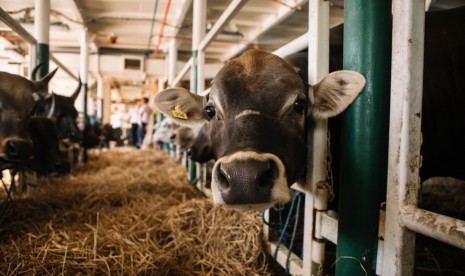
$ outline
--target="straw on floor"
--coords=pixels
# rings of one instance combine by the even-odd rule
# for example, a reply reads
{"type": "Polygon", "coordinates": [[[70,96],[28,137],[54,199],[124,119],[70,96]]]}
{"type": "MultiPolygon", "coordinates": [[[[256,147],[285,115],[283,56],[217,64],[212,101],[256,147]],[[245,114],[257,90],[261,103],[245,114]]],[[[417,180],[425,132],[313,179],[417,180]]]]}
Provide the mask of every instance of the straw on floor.
{"type": "Polygon", "coordinates": [[[265,247],[262,240],[262,223],[257,213],[241,213],[225,208],[215,206],[187,182],[185,169],[173,161],[164,153],[149,151],[138,151],[125,149],[108,151],[92,156],[88,163],[74,168],[71,175],[43,181],[39,187],[29,191],[27,196],[0,203],[0,275],[36,274],[101,275],[268,275],[265,258],[265,247]]]}

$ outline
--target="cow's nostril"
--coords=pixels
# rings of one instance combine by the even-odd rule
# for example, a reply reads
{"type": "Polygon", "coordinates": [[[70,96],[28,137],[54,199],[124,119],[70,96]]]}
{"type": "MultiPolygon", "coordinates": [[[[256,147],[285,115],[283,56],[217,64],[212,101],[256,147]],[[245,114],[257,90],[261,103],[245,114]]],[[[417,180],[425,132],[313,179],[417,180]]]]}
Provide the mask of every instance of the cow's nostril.
{"type": "Polygon", "coordinates": [[[18,154],[18,151],[16,143],[12,141],[8,141],[10,142],[7,142],[6,146],[6,150],[7,152],[10,156],[14,156],[18,154]]]}
{"type": "Polygon", "coordinates": [[[220,189],[224,191],[230,187],[230,178],[229,174],[225,171],[223,165],[222,167],[220,163],[218,170],[217,171],[217,178],[220,189]]]}
{"type": "Polygon", "coordinates": [[[14,159],[20,159],[24,160],[29,158],[31,154],[32,149],[32,145],[30,142],[23,140],[10,140],[5,143],[5,152],[8,157],[14,159]]]}
{"type": "Polygon", "coordinates": [[[274,162],[270,161],[269,161],[266,167],[262,168],[261,174],[258,179],[258,186],[261,188],[268,188],[272,186],[273,186],[274,181],[278,174],[277,169],[274,162]]]}

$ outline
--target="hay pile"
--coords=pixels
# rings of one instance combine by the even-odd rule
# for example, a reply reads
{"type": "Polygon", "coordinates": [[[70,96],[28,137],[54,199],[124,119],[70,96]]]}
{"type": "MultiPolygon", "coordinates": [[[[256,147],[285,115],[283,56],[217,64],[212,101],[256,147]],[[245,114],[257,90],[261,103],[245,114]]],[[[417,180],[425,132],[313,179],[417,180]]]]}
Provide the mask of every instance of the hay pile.
{"type": "Polygon", "coordinates": [[[76,167],[72,175],[53,179],[30,193],[28,197],[0,203],[0,275],[24,274],[113,275],[264,275],[268,274],[262,241],[261,222],[257,214],[236,212],[231,210],[214,206],[187,183],[185,169],[174,162],[165,154],[151,151],[112,150],[92,157],[88,164],[76,167]]]}

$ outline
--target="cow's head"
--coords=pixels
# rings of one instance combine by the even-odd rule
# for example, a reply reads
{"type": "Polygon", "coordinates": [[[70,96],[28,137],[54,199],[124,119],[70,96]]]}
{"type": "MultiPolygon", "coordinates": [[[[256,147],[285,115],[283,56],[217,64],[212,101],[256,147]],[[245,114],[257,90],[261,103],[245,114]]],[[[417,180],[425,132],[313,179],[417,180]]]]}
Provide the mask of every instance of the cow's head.
{"type": "Polygon", "coordinates": [[[249,209],[262,210],[270,207],[276,203],[286,203],[290,198],[290,185],[303,176],[306,165],[306,117],[326,118],[339,114],[352,102],[362,89],[365,83],[364,76],[352,71],[337,71],[326,76],[322,81],[308,89],[293,67],[280,58],[267,52],[252,50],[229,62],[224,66],[213,80],[210,94],[204,98],[181,88],[173,88],[163,91],[156,96],[156,105],[163,113],[182,124],[198,124],[208,121],[210,128],[210,137],[213,153],[216,161],[212,174],[212,190],[215,203],[232,205],[235,209],[245,210],[249,209]]]}
{"type": "Polygon", "coordinates": [[[152,142],[155,143],[167,143],[171,142],[171,138],[174,133],[175,130],[181,126],[178,123],[173,120],[169,118],[166,118],[162,121],[156,126],[152,136],[152,142]]]}
{"type": "MultiPolygon", "coordinates": [[[[57,133],[60,140],[68,140],[71,142],[80,142],[82,139],[82,133],[77,124],[78,112],[75,107],[75,101],[79,95],[82,85],[81,79],[79,77],[77,87],[70,96],[64,96],[53,93],[48,93],[48,91],[41,91],[42,100],[37,103],[35,115],[40,116],[44,116],[53,120],[55,123],[57,129],[57,133]]],[[[32,77],[34,80],[38,70],[43,64],[42,63],[33,68],[32,77]]]]}
{"type": "Polygon", "coordinates": [[[0,72],[0,158],[2,162],[7,161],[22,161],[30,158],[32,150],[32,143],[30,138],[28,129],[29,125],[29,121],[35,105],[35,99],[38,99],[38,94],[46,88],[50,80],[56,72],[56,69],[39,81],[31,81],[20,76],[11,74],[4,72],[0,72]]]}
{"type": "Polygon", "coordinates": [[[210,137],[210,124],[205,123],[200,130],[192,144],[189,151],[189,155],[192,160],[201,163],[205,163],[213,159],[214,159],[210,137]]]}

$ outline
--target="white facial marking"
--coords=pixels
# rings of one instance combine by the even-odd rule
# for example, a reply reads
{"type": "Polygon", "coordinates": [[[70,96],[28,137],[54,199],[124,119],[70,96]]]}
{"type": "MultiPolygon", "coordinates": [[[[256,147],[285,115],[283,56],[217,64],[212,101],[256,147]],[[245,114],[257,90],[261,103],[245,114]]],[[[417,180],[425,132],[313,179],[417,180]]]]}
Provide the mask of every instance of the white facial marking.
{"type": "Polygon", "coordinates": [[[230,205],[230,207],[236,210],[241,211],[251,210],[262,211],[269,208],[278,203],[287,203],[290,199],[290,190],[287,184],[286,174],[284,166],[280,159],[275,155],[268,153],[259,153],[252,151],[241,151],[218,159],[214,166],[212,173],[212,184],[211,184],[214,203],[218,205],[224,205],[226,204],[222,198],[220,189],[216,177],[215,177],[219,164],[225,164],[240,160],[252,159],[261,161],[272,160],[275,162],[278,168],[278,175],[274,182],[271,193],[270,202],[266,203],[252,204],[246,204],[230,205]]]}
{"type": "Polygon", "coordinates": [[[262,114],[258,111],[248,109],[246,110],[245,110],[241,112],[234,117],[234,120],[236,120],[243,116],[254,114],[252,115],[258,115],[262,114]]]}

